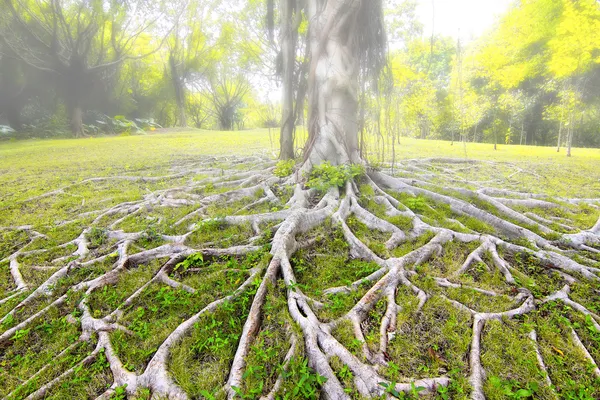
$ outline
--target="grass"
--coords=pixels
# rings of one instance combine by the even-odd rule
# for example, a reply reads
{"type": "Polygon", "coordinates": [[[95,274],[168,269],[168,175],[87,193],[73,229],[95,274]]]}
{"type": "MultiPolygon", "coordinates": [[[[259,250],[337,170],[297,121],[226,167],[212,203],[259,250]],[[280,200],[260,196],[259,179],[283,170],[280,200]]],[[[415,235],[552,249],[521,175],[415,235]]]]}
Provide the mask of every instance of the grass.
{"type": "MultiPolygon", "coordinates": [[[[77,238],[96,216],[77,217],[84,213],[143,198],[148,193],[181,185],[191,179],[200,183],[206,174],[152,181],[109,180],[76,184],[93,177],[138,176],[164,176],[177,173],[210,155],[274,155],[277,151],[265,130],[218,132],[201,130],[137,136],[0,142],[0,227],[30,225],[46,236],[32,239],[25,230],[0,230],[0,260],[26,244],[29,250],[52,247],[77,238]],[[22,200],[73,184],[62,194],[26,203],[22,200]]],[[[453,307],[442,295],[480,311],[502,311],[514,307],[508,296],[514,294],[515,286],[507,284],[499,272],[476,263],[454,282],[499,292],[500,296],[490,297],[467,288],[441,289],[432,278],[448,276],[457,270],[477,244],[453,242],[443,245],[443,252],[415,268],[418,274],[409,279],[433,295],[418,314],[415,293],[403,286],[397,288],[398,333],[388,344],[389,366],[379,371],[392,382],[444,374],[453,378],[450,386],[427,398],[466,399],[470,395],[468,357],[471,329],[470,315],[453,307]]],[[[482,362],[488,374],[485,387],[489,399],[503,399],[520,390],[531,391],[537,399],[553,398],[537,367],[534,349],[526,334],[534,327],[556,391],[561,399],[598,399],[600,383],[591,373],[586,360],[568,339],[571,326],[596,360],[600,360],[600,334],[591,328],[590,321],[560,303],[553,302],[516,321],[491,321],[485,325],[482,362]]],[[[80,313],[75,304],[82,296],[68,291],[72,284],[94,278],[107,271],[118,257],[105,230],[123,215],[106,216],[87,234],[92,256],[109,255],[104,262],[88,268],[75,268],[56,284],[54,296],[36,300],[0,325],[0,334],[67,293],[67,302],[34,321],[30,329],[19,331],[8,346],[0,348],[0,398],[19,387],[13,399],[25,397],[84,358],[92,349],[83,343],[58,357],[60,352],[78,339],[80,313]],[[44,365],[50,365],[34,382],[22,384],[44,365]]],[[[162,341],[176,326],[214,300],[232,293],[248,276],[249,269],[259,264],[264,270],[270,258],[267,251],[275,222],[261,227],[264,233],[255,243],[264,249],[247,257],[205,259],[196,255],[171,274],[172,278],[198,290],[193,294],[154,282],[118,315],[118,321],[135,333],[111,332],[111,342],[126,368],[140,374],[162,341]]],[[[456,171],[457,186],[474,188],[474,181],[489,181],[490,186],[562,197],[598,197],[600,190],[600,149],[574,149],[572,159],[550,148],[523,146],[499,146],[496,152],[490,144],[467,144],[466,157],[497,163],[473,164],[456,171]]],[[[282,391],[287,399],[317,399],[323,380],[308,365],[299,329],[290,323],[285,296],[287,288],[280,282],[268,289],[263,322],[251,346],[239,396],[251,400],[268,391],[282,371],[285,379],[282,391]],[[282,366],[292,333],[300,337],[295,353],[286,369],[282,366]]],[[[203,317],[174,349],[168,366],[174,380],[193,398],[224,398],[223,387],[258,281],[239,296],[203,317]]],[[[345,314],[372,285],[366,282],[350,293],[326,295],[323,290],[360,281],[380,268],[377,264],[353,259],[341,231],[329,221],[296,239],[313,244],[296,252],[291,260],[300,290],[324,305],[314,310],[322,322],[334,321],[345,314]]],[[[161,234],[181,234],[193,222],[196,228],[186,243],[197,248],[244,244],[255,234],[250,226],[225,224],[222,217],[254,202],[262,191],[231,204],[214,203],[205,210],[212,220],[201,223],[197,217],[177,227],[175,223],[196,208],[188,205],[176,208],[150,207],[120,221],[114,229],[144,233],[131,247],[133,253],[164,244],[161,234]]],[[[129,266],[117,282],[90,293],[88,303],[95,319],[107,316],[151,278],[167,260],[159,259],[146,264],[129,266]]],[[[105,356],[99,353],[97,359],[52,389],[46,398],[95,398],[113,383],[105,356]]],[[[421,196],[391,193],[403,205],[434,226],[493,233],[493,229],[476,219],[458,215],[447,206],[421,196]]],[[[539,299],[560,288],[562,281],[524,253],[515,256],[503,255],[513,265],[515,278],[539,299]]],[[[73,244],[62,249],[20,257],[21,273],[33,288],[0,305],[0,318],[56,270],[35,269],[76,250],[73,244]]],[[[390,252],[383,245],[390,233],[374,231],[352,217],[347,221],[350,229],[376,253],[384,257],[404,255],[432,240],[431,232],[411,239],[390,252]]],[[[463,144],[402,138],[402,145],[396,148],[397,161],[434,157],[465,157],[463,144]]],[[[597,210],[586,206],[565,205],[565,209],[531,210],[543,216],[565,218],[577,229],[589,228],[599,216],[597,210]]],[[[385,216],[385,208],[375,202],[375,192],[364,183],[360,188],[360,205],[406,231],[412,228],[411,218],[385,216]]],[[[600,314],[599,284],[582,281],[572,286],[571,299],[600,314]]],[[[380,300],[363,324],[367,345],[375,351],[379,343],[379,327],[386,303],[380,300]]],[[[362,344],[355,339],[351,326],[342,321],[331,333],[357,357],[362,358],[362,344]]],[[[331,367],[352,398],[359,398],[351,371],[334,358],[331,367]]],[[[14,287],[7,262],[0,263],[0,298],[4,298],[14,287]]],[[[284,208],[266,203],[245,210],[237,215],[267,212],[284,208]]],[[[199,195],[217,194],[228,189],[209,185],[196,189],[199,195]]],[[[273,189],[285,204],[292,194],[290,187],[280,186],[273,189]]],[[[209,166],[215,170],[232,167],[218,158],[209,166]]],[[[289,175],[291,165],[279,164],[277,175],[289,175]]],[[[233,166],[242,173],[250,164],[233,166]]],[[[136,398],[150,398],[143,389],[136,398]]],[[[586,257],[599,260],[598,256],[590,252],[586,257]]],[[[437,170],[435,162],[426,169],[437,170]]],[[[464,198],[478,206],[477,200],[464,198]]]]}

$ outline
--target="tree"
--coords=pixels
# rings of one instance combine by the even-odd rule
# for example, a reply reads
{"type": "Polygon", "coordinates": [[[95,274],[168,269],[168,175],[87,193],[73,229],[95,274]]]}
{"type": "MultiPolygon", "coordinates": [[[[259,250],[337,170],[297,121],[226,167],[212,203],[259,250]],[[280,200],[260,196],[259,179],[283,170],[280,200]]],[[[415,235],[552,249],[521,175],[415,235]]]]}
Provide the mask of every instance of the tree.
{"type": "Polygon", "coordinates": [[[309,36],[309,43],[311,54],[310,72],[308,82],[309,116],[309,138],[305,153],[305,170],[326,161],[334,165],[362,162],[359,152],[357,115],[358,109],[359,77],[363,74],[363,78],[372,77],[377,78],[386,63],[386,46],[382,6],[379,0],[368,4],[362,1],[332,1],[310,0],[308,4],[309,36]]]}
{"type": "Polygon", "coordinates": [[[216,118],[221,129],[228,131],[233,130],[239,117],[239,111],[245,96],[247,95],[251,87],[243,72],[235,70],[233,66],[229,67],[221,65],[211,69],[202,79],[200,84],[209,95],[216,118]]]}
{"type": "MultiPolygon", "coordinates": [[[[563,351],[553,345],[557,332],[546,328],[551,343],[537,343],[536,322],[560,321],[571,339],[567,349],[576,349],[581,361],[574,374],[600,375],[587,348],[600,330],[600,318],[584,297],[593,296],[600,279],[597,264],[600,245],[600,218],[579,229],[570,226],[598,206],[595,199],[558,199],[505,187],[522,169],[490,161],[454,159],[411,160],[398,168],[399,176],[389,175],[386,164],[371,168],[359,150],[359,91],[384,92],[387,57],[382,5],[380,0],[308,0],[307,11],[310,64],[308,79],[309,137],[302,164],[278,163],[258,157],[184,161],[173,175],[95,177],[21,201],[17,209],[62,195],[71,198],[79,185],[112,180],[160,183],[155,191],[140,199],[81,214],[79,197],[73,218],[78,224],[67,223],[69,240],[81,224],[85,226],[77,237],[59,245],[29,225],[6,228],[11,234],[25,236],[3,250],[3,263],[15,289],[4,303],[8,311],[1,320],[0,348],[11,347],[29,332],[34,321],[53,312],[72,313],[59,321],[69,327],[66,354],[84,342],[95,342],[87,356],[58,374],[35,373],[24,382],[20,377],[9,397],[23,394],[40,399],[67,378],[95,361],[114,378],[100,398],[152,395],[157,398],[272,398],[281,397],[343,400],[427,394],[484,400],[489,386],[500,385],[503,393],[529,398],[537,389],[552,396],[568,393],[553,383],[543,360],[562,355],[556,363],[564,366],[563,351]],[[527,345],[536,380],[527,389],[513,390],[515,383],[486,379],[487,360],[481,356],[494,325],[511,321],[519,329],[503,328],[520,337],[519,346],[527,345]],[[20,257],[42,254],[57,267],[39,266],[43,282],[33,290],[34,279],[21,273],[20,257]],[[465,180],[466,172],[482,167],[499,178],[483,181],[465,180]],[[148,349],[135,349],[136,361],[125,364],[123,355],[139,340],[153,339],[148,349]],[[408,353],[427,361],[405,370],[393,358],[408,353]],[[139,265],[147,265],[141,282],[126,279],[139,265]],[[156,332],[144,319],[150,312],[162,315],[156,332]],[[472,296],[489,296],[489,313],[472,296]],[[143,231],[131,232],[132,218],[143,220],[143,231]],[[397,340],[415,325],[412,334],[415,342],[397,340]],[[163,312],[174,307],[178,315],[163,319],[163,312]],[[569,311],[581,317],[576,324],[568,320],[569,311]],[[435,335],[433,343],[421,343],[418,339],[435,335]],[[30,244],[51,242],[43,251],[30,244]],[[327,264],[316,261],[326,249],[327,264]],[[566,310],[546,304],[564,303],[566,310]],[[587,333],[585,344],[576,330],[587,333]],[[176,188],[164,189],[170,178],[176,188]],[[220,274],[227,276],[219,281],[209,279],[220,274]],[[542,210],[555,210],[560,218],[542,210]],[[72,330],[82,331],[77,340],[72,330]]],[[[231,128],[249,85],[235,48],[228,63],[218,63],[196,79],[205,83],[222,128],[231,128]]],[[[489,96],[513,113],[512,98],[523,76],[511,67],[516,76],[484,77],[489,96]]],[[[435,58],[426,59],[427,73],[435,73],[435,58]]],[[[222,44],[236,32],[225,24],[222,44]]],[[[495,107],[493,124],[507,122],[495,107]]],[[[449,86],[449,73],[437,76],[449,86]]],[[[54,330],[43,323],[35,331],[54,330]]],[[[24,357],[15,350],[17,363],[24,357]]]]}
{"type": "Polygon", "coordinates": [[[10,126],[17,131],[22,128],[21,111],[30,90],[29,84],[26,81],[22,65],[15,57],[10,57],[5,54],[0,56],[0,94],[0,114],[4,114],[10,126]]]}
{"type": "Polygon", "coordinates": [[[296,55],[298,46],[298,42],[299,28],[302,21],[302,9],[299,5],[299,2],[294,0],[280,0],[279,5],[281,24],[280,28],[281,58],[281,75],[283,83],[282,94],[282,122],[280,136],[280,159],[286,160],[295,158],[294,141],[297,115],[296,108],[301,102],[295,101],[294,94],[297,81],[296,55]]]}
{"type": "MultiPolygon", "coordinates": [[[[204,30],[205,21],[210,19],[205,2],[199,1],[187,1],[183,3],[176,2],[170,3],[170,8],[167,13],[171,20],[170,24],[174,26],[168,41],[168,70],[170,74],[170,79],[178,112],[177,124],[183,127],[187,126],[186,110],[188,109],[187,96],[187,87],[192,74],[202,74],[207,67],[207,59],[210,59],[210,47],[208,43],[208,38],[204,30]]],[[[210,5],[214,7],[215,3],[210,5]]]]}
{"type": "Polygon", "coordinates": [[[53,0],[46,3],[22,0],[4,0],[4,12],[0,24],[0,36],[6,49],[30,67],[46,73],[57,80],[58,89],[68,108],[71,131],[77,136],[83,135],[83,113],[86,101],[99,81],[112,74],[115,68],[128,59],[141,58],[156,51],[161,45],[156,44],[144,54],[129,54],[138,42],[144,41],[148,43],[149,37],[145,35],[149,28],[160,19],[160,14],[146,2],[140,1],[123,3],[119,2],[111,2],[107,8],[104,2],[97,0],[76,3],[65,0],[53,0]]]}

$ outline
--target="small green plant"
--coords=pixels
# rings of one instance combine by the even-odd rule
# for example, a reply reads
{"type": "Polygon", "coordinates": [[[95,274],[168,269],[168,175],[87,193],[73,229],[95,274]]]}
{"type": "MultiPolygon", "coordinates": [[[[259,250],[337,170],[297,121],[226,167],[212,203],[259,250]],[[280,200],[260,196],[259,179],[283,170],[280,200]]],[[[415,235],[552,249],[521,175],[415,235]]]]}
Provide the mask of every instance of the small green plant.
{"type": "Polygon", "coordinates": [[[380,382],[379,385],[385,388],[387,393],[396,398],[401,399],[419,398],[419,393],[425,390],[425,388],[421,386],[417,387],[413,384],[415,383],[411,383],[411,387],[410,394],[407,394],[403,392],[399,392],[395,389],[396,383],[394,382],[389,383],[380,382]]]}
{"type": "Polygon", "coordinates": [[[149,246],[147,247],[154,245],[158,243],[162,240],[162,237],[158,232],[154,226],[150,226],[152,227],[147,228],[142,234],[139,240],[139,243],[143,246],[149,246]]]}
{"type": "Polygon", "coordinates": [[[427,208],[427,201],[422,197],[410,197],[404,200],[404,204],[414,212],[420,213],[424,212],[427,208]]]}
{"type": "Polygon", "coordinates": [[[126,383],[125,385],[116,387],[114,390],[114,392],[111,397],[111,400],[126,400],[127,398],[127,393],[126,389],[127,385],[126,383]]]}
{"type": "Polygon", "coordinates": [[[538,389],[537,383],[533,382],[528,383],[525,388],[519,388],[519,384],[512,380],[503,380],[498,377],[491,377],[490,381],[493,386],[498,389],[509,399],[525,399],[532,398],[538,389]]]}
{"type": "Polygon", "coordinates": [[[11,339],[14,341],[17,341],[24,338],[29,334],[30,330],[31,329],[24,329],[20,330],[17,330],[14,335],[11,339]]]}
{"type": "Polygon", "coordinates": [[[97,248],[107,242],[108,236],[105,230],[97,227],[92,227],[86,236],[90,243],[89,248],[97,248]]]}
{"type": "Polygon", "coordinates": [[[325,192],[333,187],[341,188],[349,181],[363,175],[365,171],[362,165],[355,164],[334,166],[327,162],[314,167],[307,182],[307,186],[321,192],[325,192]]]}
{"type": "Polygon", "coordinates": [[[277,163],[277,164],[274,171],[274,175],[278,177],[283,178],[291,175],[293,172],[294,167],[296,163],[295,160],[282,160],[277,163]]]}
{"type": "Polygon", "coordinates": [[[179,272],[183,272],[187,271],[190,267],[198,267],[203,265],[204,261],[203,256],[201,253],[196,253],[198,254],[193,254],[189,256],[184,260],[176,265],[174,271],[179,272]]]}
{"type": "Polygon", "coordinates": [[[288,371],[282,371],[282,375],[285,381],[294,383],[292,388],[283,399],[301,399],[316,400],[319,398],[320,388],[328,379],[320,375],[308,366],[308,361],[305,357],[300,359],[296,358],[290,362],[290,366],[288,371]]]}

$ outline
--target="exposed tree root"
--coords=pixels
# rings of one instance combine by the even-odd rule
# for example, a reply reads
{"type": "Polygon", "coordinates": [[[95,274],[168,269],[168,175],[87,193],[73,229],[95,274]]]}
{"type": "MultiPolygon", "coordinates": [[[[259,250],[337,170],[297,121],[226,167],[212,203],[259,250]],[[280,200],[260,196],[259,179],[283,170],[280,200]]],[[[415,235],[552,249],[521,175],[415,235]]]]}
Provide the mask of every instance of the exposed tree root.
{"type": "MultiPolygon", "coordinates": [[[[42,398],[56,385],[95,360],[102,351],[113,375],[113,385],[98,398],[109,398],[119,386],[132,395],[142,388],[148,388],[155,398],[186,399],[188,395],[168,372],[171,350],[186,336],[200,319],[246,291],[256,281],[261,280],[251,303],[223,389],[230,400],[236,396],[236,389],[243,388],[248,356],[263,322],[265,304],[269,288],[284,284],[289,315],[302,334],[289,333],[289,347],[281,365],[282,371],[272,385],[264,388],[261,399],[274,400],[285,383],[284,373],[302,348],[311,368],[325,379],[320,390],[324,399],[350,399],[348,392],[332,367],[333,356],[351,371],[356,392],[365,397],[387,396],[385,386],[404,393],[421,386],[425,392],[434,392],[451,381],[446,375],[394,383],[380,372],[389,365],[388,348],[398,333],[397,318],[402,308],[397,301],[398,289],[404,287],[417,298],[415,315],[419,315],[434,294],[418,283],[419,268],[442,255],[445,245],[455,242],[474,245],[461,266],[446,277],[435,277],[432,285],[441,289],[466,289],[491,298],[502,296],[499,291],[459,283],[460,277],[479,265],[489,270],[498,271],[516,296],[510,297],[519,305],[509,311],[483,312],[444,295],[448,303],[472,316],[472,336],[469,356],[471,399],[485,399],[484,386],[486,374],[481,361],[483,329],[487,321],[508,319],[530,313],[540,304],[558,300],[590,318],[600,332],[600,316],[569,297],[570,286],[582,279],[600,280],[598,267],[577,262],[574,256],[600,252],[600,219],[590,230],[559,235],[549,225],[575,231],[566,221],[559,222],[529,212],[523,213],[513,208],[530,207],[553,209],[563,206],[543,196],[484,187],[476,191],[459,190],[460,197],[454,197],[426,181],[393,177],[374,171],[362,178],[373,190],[372,200],[385,209],[385,217],[360,204],[361,195],[353,182],[346,183],[342,193],[334,187],[314,204],[315,191],[297,185],[284,209],[265,211],[265,205],[282,207],[284,202],[273,188],[285,182],[272,176],[271,164],[259,162],[263,169],[235,175],[231,173],[150,194],[140,201],[127,202],[91,214],[95,221],[74,239],[51,249],[28,250],[28,246],[44,236],[27,227],[14,227],[28,232],[30,240],[6,258],[14,288],[0,303],[7,304],[23,294],[24,298],[7,311],[0,322],[13,318],[18,321],[0,335],[0,346],[9,346],[16,334],[67,301],[67,294],[55,293],[60,283],[79,271],[112,261],[112,266],[98,276],[72,284],[70,292],[81,295],[78,301],[80,341],[97,341],[95,349],[81,361],[29,394],[30,399],[42,398]],[[197,313],[182,321],[158,347],[142,373],[137,374],[125,368],[111,342],[113,332],[135,335],[121,320],[123,311],[131,306],[154,284],[158,283],[194,294],[197,289],[176,279],[174,273],[178,264],[193,254],[200,253],[205,257],[241,256],[261,249],[256,243],[264,233],[263,224],[269,224],[274,231],[270,249],[271,258],[266,268],[256,267],[247,271],[247,278],[230,293],[214,300],[197,313]],[[317,313],[326,306],[327,298],[312,299],[301,291],[291,259],[296,251],[315,242],[301,240],[302,235],[325,223],[329,219],[341,230],[352,257],[375,263],[379,269],[347,285],[325,289],[324,295],[351,294],[365,287],[365,292],[344,315],[330,322],[320,320],[317,313]],[[185,206],[195,207],[173,224],[183,233],[159,235],[162,243],[151,248],[132,251],[144,232],[126,233],[118,227],[127,219],[157,207],[176,208],[185,206]],[[493,228],[498,234],[476,232],[452,218],[464,231],[434,225],[404,205],[391,192],[419,195],[447,206],[457,215],[476,219],[493,228]],[[95,318],[88,299],[94,292],[121,281],[126,274],[155,260],[163,260],[157,271],[103,318],[95,318]],[[521,253],[527,253],[548,270],[556,270],[565,281],[564,288],[542,299],[535,299],[531,292],[517,284],[517,268],[508,261],[521,253]],[[249,225],[256,236],[225,248],[193,248],[187,242],[204,224],[216,222],[229,226],[249,225]],[[428,232],[432,238],[400,256],[384,257],[369,247],[348,221],[352,215],[370,231],[386,234],[385,250],[392,254],[398,247],[428,232]],[[21,258],[68,247],[75,246],[72,254],[56,258],[48,264],[28,266],[31,270],[52,274],[36,287],[23,278],[21,258]],[[108,252],[95,253],[89,238],[93,228],[108,218],[112,219],[105,236],[112,241],[108,252]],[[377,324],[379,342],[375,349],[367,343],[365,323],[379,302],[385,303],[377,324]],[[350,323],[355,338],[362,343],[358,354],[349,350],[333,332],[341,323],[350,323]],[[209,205],[218,204],[224,208],[247,201],[228,215],[219,218],[209,215],[209,205]],[[411,220],[411,229],[404,230],[386,219],[400,216],[411,220]],[[207,184],[222,191],[204,196],[193,191],[207,184]],[[477,206],[478,202],[488,204],[495,212],[477,206]],[[20,311],[29,310],[28,316],[19,321],[20,311]],[[529,247],[518,244],[519,240],[528,241],[529,247]],[[548,240],[547,234],[559,239],[548,240]]],[[[113,177],[88,179],[78,184],[92,184],[106,180],[153,181],[184,178],[194,174],[222,174],[202,166],[163,177],[113,177]]],[[[552,384],[537,342],[536,331],[531,331],[530,338],[547,386],[552,384]]],[[[573,329],[570,338],[592,364],[596,363],[573,329]]],[[[28,201],[62,195],[78,183],[33,198],[28,201]]],[[[46,366],[22,384],[28,385],[44,373],[46,366]]],[[[76,345],[72,344],[56,356],[61,357],[76,345]]],[[[189,269],[189,273],[208,273],[202,269],[189,269]]],[[[594,373],[600,377],[600,371],[596,365],[594,373]]]]}

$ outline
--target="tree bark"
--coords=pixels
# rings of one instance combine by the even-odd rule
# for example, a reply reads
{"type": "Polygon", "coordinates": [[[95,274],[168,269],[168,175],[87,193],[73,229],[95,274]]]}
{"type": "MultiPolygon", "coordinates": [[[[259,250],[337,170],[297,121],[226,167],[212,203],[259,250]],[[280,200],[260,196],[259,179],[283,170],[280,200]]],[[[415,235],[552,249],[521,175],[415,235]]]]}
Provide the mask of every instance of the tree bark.
{"type": "Polygon", "coordinates": [[[523,120],[521,122],[521,128],[520,141],[520,145],[524,144],[523,143],[524,131],[524,117],[523,120]]]}
{"type": "Polygon", "coordinates": [[[573,122],[573,118],[571,116],[568,129],[567,144],[567,157],[571,157],[572,138],[573,136],[573,125],[572,127],[573,122]]]}
{"type": "Polygon", "coordinates": [[[562,126],[563,128],[562,120],[559,125],[558,137],[557,144],[557,152],[560,152],[561,143],[562,135],[562,126]]]}
{"type": "Polygon", "coordinates": [[[172,83],[174,90],[176,103],[178,111],[178,120],[177,124],[182,127],[187,127],[186,105],[185,98],[185,88],[181,78],[178,70],[176,58],[172,52],[169,58],[169,64],[171,71],[171,77],[172,83]]]}
{"type": "Polygon", "coordinates": [[[308,170],[312,166],[326,161],[334,165],[361,162],[358,143],[358,100],[360,48],[357,44],[359,32],[355,25],[360,4],[360,1],[328,0],[324,6],[320,0],[309,0],[309,21],[311,21],[309,36],[310,46],[312,55],[308,87],[309,91],[309,139],[305,153],[306,161],[303,169],[308,170]]]}
{"type": "Polygon", "coordinates": [[[76,137],[80,137],[84,134],[83,123],[83,110],[81,106],[77,103],[69,106],[70,127],[72,134],[76,137]]]}
{"type": "Polygon", "coordinates": [[[282,66],[283,89],[282,94],[282,124],[280,136],[280,159],[284,160],[293,159],[294,155],[295,112],[294,107],[294,83],[295,55],[297,43],[297,28],[294,23],[294,2],[287,0],[280,0],[281,24],[281,44],[282,66]]]}
{"type": "MultiPolygon", "coordinates": [[[[21,119],[21,106],[20,102],[15,101],[5,105],[0,111],[4,112],[9,125],[12,128],[16,131],[22,130],[23,126],[21,119]]],[[[15,100],[14,98],[10,100],[15,100]]]]}

